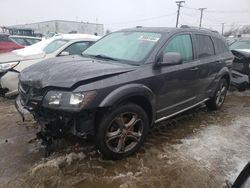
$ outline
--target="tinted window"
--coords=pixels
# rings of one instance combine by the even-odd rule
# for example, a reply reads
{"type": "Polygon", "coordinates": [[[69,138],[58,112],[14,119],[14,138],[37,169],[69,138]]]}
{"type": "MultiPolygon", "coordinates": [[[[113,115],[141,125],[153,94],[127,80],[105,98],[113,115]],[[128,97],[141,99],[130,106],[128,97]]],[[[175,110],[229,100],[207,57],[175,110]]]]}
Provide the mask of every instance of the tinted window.
{"type": "Polygon", "coordinates": [[[192,60],[193,58],[193,50],[192,43],[190,35],[179,35],[174,38],[169,42],[164,50],[164,53],[171,52],[176,52],[180,53],[184,61],[192,60]]]}
{"type": "Polygon", "coordinates": [[[212,56],[214,55],[214,48],[213,43],[210,37],[206,35],[196,35],[197,47],[197,54],[198,58],[202,58],[212,56]]]}
{"type": "Polygon", "coordinates": [[[91,42],[87,42],[87,41],[85,42],[79,42],[72,44],[63,51],[65,51],[69,53],[69,55],[77,55],[75,54],[81,55],[83,51],[89,47],[90,43],[91,42]]]}
{"type": "Polygon", "coordinates": [[[121,60],[121,61],[118,62],[124,62],[129,61],[129,63],[134,64],[138,64],[149,54],[156,44],[161,37],[161,33],[145,32],[115,32],[113,33],[108,35],[100,40],[84,51],[84,55],[93,55],[91,56],[98,55],[102,55],[121,60]]]}
{"type": "Polygon", "coordinates": [[[218,38],[214,38],[215,44],[216,55],[217,54],[219,54],[229,52],[229,48],[225,41],[221,40],[223,39],[218,38]]]}

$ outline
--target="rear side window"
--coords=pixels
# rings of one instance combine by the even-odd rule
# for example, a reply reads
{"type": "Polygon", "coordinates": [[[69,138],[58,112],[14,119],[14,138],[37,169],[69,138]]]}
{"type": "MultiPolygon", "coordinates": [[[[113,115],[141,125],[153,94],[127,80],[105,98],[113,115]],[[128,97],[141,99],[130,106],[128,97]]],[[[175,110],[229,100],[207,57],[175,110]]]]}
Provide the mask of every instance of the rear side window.
{"type": "Polygon", "coordinates": [[[204,35],[196,34],[195,37],[196,35],[197,47],[197,57],[199,58],[203,58],[207,57],[212,56],[215,54],[214,51],[214,46],[212,41],[210,37],[206,35],[204,35]]]}
{"type": "Polygon", "coordinates": [[[191,39],[190,35],[186,34],[188,35],[184,34],[186,35],[180,35],[175,37],[169,42],[164,50],[164,53],[171,52],[175,52],[180,53],[183,60],[184,61],[188,61],[193,59],[193,48],[191,39]]]}
{"type": "Polygon", "coordinates": [[[223,39],[218,38],[214,38],[215,44],[215,48],[216,54],[220,54],[229,52],[229,48],[225,41],[221,40],[223,39]]]}

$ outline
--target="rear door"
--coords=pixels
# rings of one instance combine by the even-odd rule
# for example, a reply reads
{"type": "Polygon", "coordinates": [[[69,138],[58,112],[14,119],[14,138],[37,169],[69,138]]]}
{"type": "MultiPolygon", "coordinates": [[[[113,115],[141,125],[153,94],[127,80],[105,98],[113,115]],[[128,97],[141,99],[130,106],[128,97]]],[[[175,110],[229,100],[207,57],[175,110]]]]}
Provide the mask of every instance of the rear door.
{"type": "Polygon", "coordinates": [[[195,47],[195,57],[198,62],[197,68],[199,69],[198,74],[198,83],[197,81],[198,86],[196,87],[200,88],[198,90],[199,95],[197,97],[197,102],[204,100],[208,96],[211,91],[210,90],[211,86],[209,85],[212,84],[219,70],[218,69],[219,59],[215,55],[215,50],[213,41],[211,37],[211,36],[203,34],[196,34],[194,35],[195,47]]]}
{"type": "Polygon", "coordinates": [[[198,70],[196,64],[197,63],[194,59],[193,47],[193,43],[192,38],[190,33],[182,33],[184,34],[179,34],[172,37],[166,44],[160,52],[160,54],[170,52],[176,52],[180,53],[183,59],[183,63],[179,65],[162,66],[159,71],[160,71],[160,79],[162,84],[158,95],[157,114],[157,118],[175,113],[176,112],[184,109],[193,105],[196,99],[197,92],[197,88],[198,70]]]}

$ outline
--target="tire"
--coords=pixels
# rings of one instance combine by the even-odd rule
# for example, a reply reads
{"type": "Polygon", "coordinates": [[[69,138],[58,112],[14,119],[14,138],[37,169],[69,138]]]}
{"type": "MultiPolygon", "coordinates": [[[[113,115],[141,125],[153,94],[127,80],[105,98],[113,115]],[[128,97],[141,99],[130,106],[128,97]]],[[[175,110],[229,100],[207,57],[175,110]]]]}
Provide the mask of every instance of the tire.
{"type": "Polygon", "coordinates": [[[103,115],[97,126],[96,143],[99,150],[102,154],[104,158],[117,160],[128,156],[134,153],[139,150],[139,149],[143,144],[149,129],[149,121],[146,112],[139,106],[135,104],[131,103],[126,103],[128,104],[123,104],[103,115]]]}
{"type": "Polygon", "coordinates": [[[227,92],[229,86],[227,80],[223,78],[219,81],[218,86],[216,90],[215,95],[215,96],[208,100],[206,103],[207,108],[211,110],[217,110],[221,108],[225,100],[227,92]]]}

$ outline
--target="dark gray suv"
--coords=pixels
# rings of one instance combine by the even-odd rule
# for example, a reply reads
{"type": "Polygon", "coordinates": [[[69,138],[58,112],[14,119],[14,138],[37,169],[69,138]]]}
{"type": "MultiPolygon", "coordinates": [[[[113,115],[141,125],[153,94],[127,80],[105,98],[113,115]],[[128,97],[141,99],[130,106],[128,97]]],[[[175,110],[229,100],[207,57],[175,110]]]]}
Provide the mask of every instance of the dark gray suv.
{"type": "Polygon", "coordinates": [[[150,128],[156,123],[176,115],[205,102],[208,108],[215,110],[219,109],[224,102],[231,77],[230,73],[233,57],[224,40],[219,34],[207,30],[187,28],[141,28],[127,29],[112,33],[104,37],[90,47],[80,56],[72,56],[50,59],[29,67],[20,74],[19,90],[20,94],[16,101],[16,107],[23,117],[29,111],[41,125],[41,131],[39,135],[46,143],[50,143],[53,139],[61,137],[69,133],[82,137],[91,134],[95,136],[97,145],[101,153],[107,158],[118,159],[134,153],[141,147],[150,128]]]}

